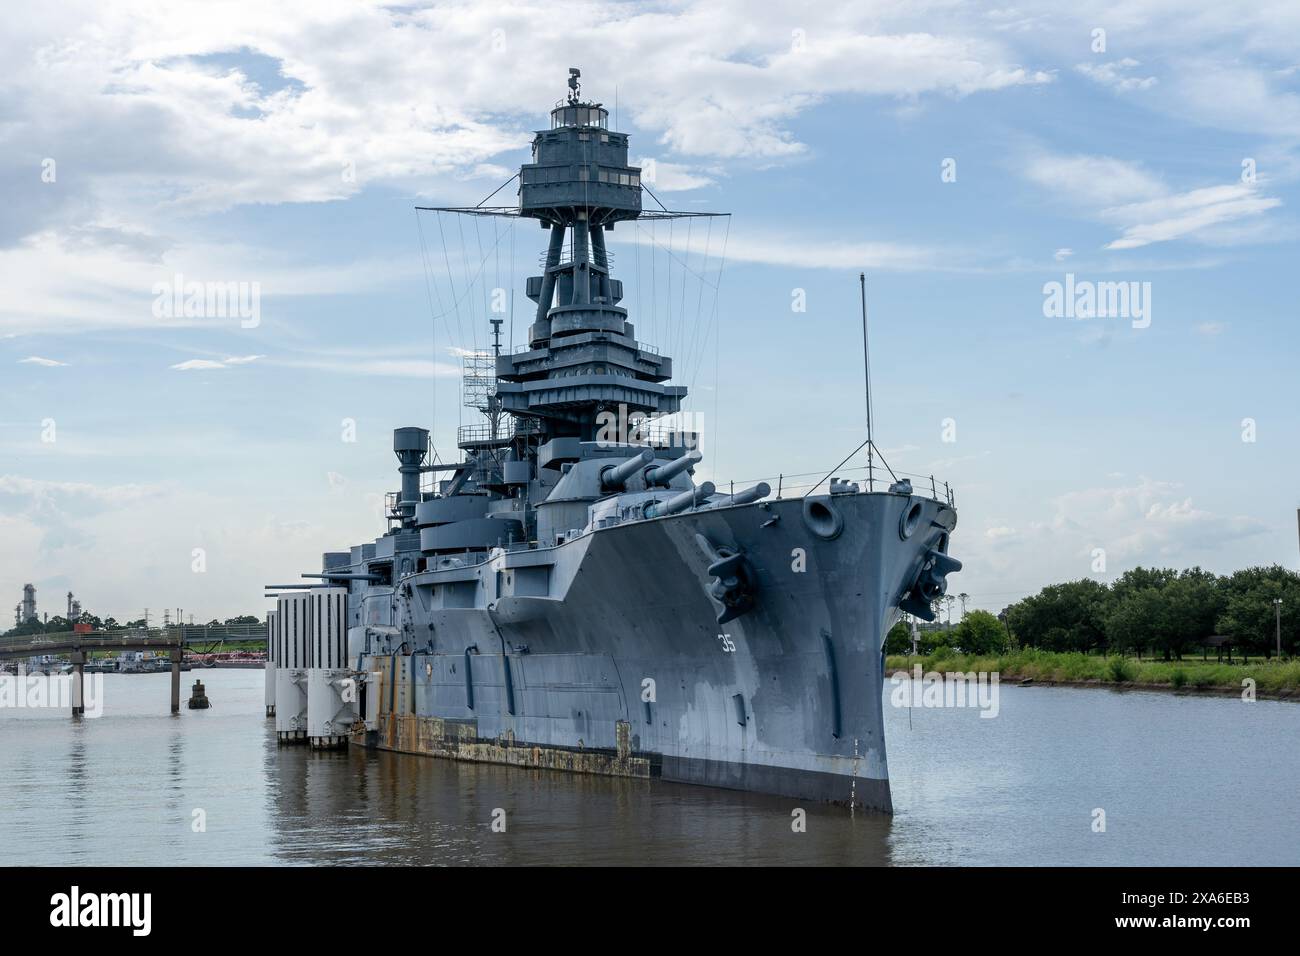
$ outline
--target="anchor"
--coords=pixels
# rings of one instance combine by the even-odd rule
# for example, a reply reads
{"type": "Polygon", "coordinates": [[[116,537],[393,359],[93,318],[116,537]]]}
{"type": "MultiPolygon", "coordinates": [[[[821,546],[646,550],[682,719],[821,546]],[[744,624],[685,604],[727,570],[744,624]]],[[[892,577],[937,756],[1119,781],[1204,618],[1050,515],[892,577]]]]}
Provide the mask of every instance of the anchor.
{"type": "Polygon", "coordinates": [[[756,585],[753,570],[743,552],[726,546],[716,546],[701,534],[697,534],[696,539],[701,549],[711,560],[706,572],[714,579],[709,587],[709,594],[724,607],[717,615],[718,624],[724,624],[752,610],[756,603],[756,585]]]}
{"type": "Polygon", "coordinates": [[[931,603],[946,594],[947,584],[946,575],[960,571],[963,565],[960,561],[931,548],[925,554],[921,568],[909,591],[899,605],[900,609],[928,622],[934,621],[936,616],[931,603]]]}

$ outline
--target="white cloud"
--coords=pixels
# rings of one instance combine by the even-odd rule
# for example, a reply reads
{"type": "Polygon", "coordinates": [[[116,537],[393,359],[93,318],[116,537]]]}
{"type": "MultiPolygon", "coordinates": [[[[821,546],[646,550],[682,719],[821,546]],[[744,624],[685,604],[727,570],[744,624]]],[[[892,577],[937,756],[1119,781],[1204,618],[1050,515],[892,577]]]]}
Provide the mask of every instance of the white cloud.
{"type": "Polygon", "coordinates": [[[1268,210],[1281,205],[1281,199],[1261,195],[1253,184],[1239,183],[1198,189],[1107,209],[1101,212],[1102,218],[1124,224],[1123,235],[1104,247],[1113,250],[1131,249],[1151,244],[1199,235],[1212,238],[1212,227],[1257,217],[1268,210]]]}
{"type": "Polygon", "coordinates": [[[1076,66],[1077,71],[1102,85],[1123,92],[1149,89],[1158,82],[1155,76],[1142,77],[1133,75],[1132,71],[1141,63],[1129,57],[1116,61],[1106,61],[1099,63],[1081,63],[1076,66]]]}
{"type": "Polygon", "coordinates": [[[88,610],[101,616],[136,617],[161,595],[201,620],[263,610],[262,586],[316,565],[322,552],[375,535],[376,515],[368,493],[313,492],[299,501],[204,492],[188,482],[163,485],[97,485],[81,482],[42,481],[10,475],[0,475],[0,572],[0,580],[35,582],[39,598],[74,589],[88,610]],[[198,546],[206,551],[207,574],[192,573],[192,550],[198,546]],[[302,521],[302,514],[329,515],[329,521],[318,525],[302,521]]]}
{"type": "Polygon", "coordinates": [[[850,94],[909,99],[930,95],[957,97],[1050,81],[1048,73],[1020,65],[997,37],[927,32],[905,3],[873,9],[807,7],[800,11],[798,44],[789,29],[773,29],[765,12],[739,2],[637,7],[580,0],[525,0],[512,6],[454,5],[423,8],[323,3],[292,10],[251,0],[215,6],[201,2],[175,2],[163,18],[150,8],[108,3],[53,9],[27,23],[4,48],[8,82],[24,104],[8,118],[0,143],[41,142],[43,153],[75,168],[100,170],[86,190],[98,206],[121,208],[146,204],[181,211],[220,209],[238,203],[312,202],[343,198],[372,183],[402,183],[409,191],[471,194],[479,188],[465,177],[497,175],[496,157],[521,150],[538,121],[563,92],[567,65],[580,57],[586,93],[613,106],[616,85],[621,115],[682,156],[781,158],[806,151],[785,124],[827,96],[850,94]]]}
{"type": "Polygon", "coordinates": [[[1120,473],[1107,476],[1114,484],[1068,492],[1038,503],[1023,501],[1015,525],[990,522],[981,535],[954,536],[954,554],[965,563],[961,586],[977,596],[982,606],[996,608],[1050,583],[1089,577],[1106,583],[1133,565],[1187,567],[1198,565],[1225,572],[1249,562],[1259,553],[1260,539],[1273,533],[1272,525],[1246,514],[1216,511],[1196,504],[1182,484],[1143,477],[1125,480],[1120,473]],[[1094,549],[1105,550],[1106,573],[1094,572],[1094,549]]]}
{"type": "Polygon", "coordinates": [[[630,158],[631,165],[642,167],[642,180],[654,193],[666,193],[678,191],[688,191],[713,184],[715,180],[711,176],[692,166],[660,161],[654,158],[630,158]],[[653,179],[646,174],[653,171],[653,179]]]}
{"type": "Polygon", "coordinates": [[[171,369],[184,371],[197,370],[214,370],[249,364],[266,357],[262,355],[249,355],[238,357],[229,357],[221,360],[201,359],[193,359],[169,366],[171,369]]]}
{"type": "Polygon", "coordinates": [[[1158,177],[1148,172],[1139,164],[1107,156],[1082,154],[1064,155],[1041,151],[1031,155],[1024,169],[1027,178],[1056,196],[1074,205],[1101,207],[1146,199],[1164,192],[1165,186],[1158,177]]]}
{"type": "MultiPolygon", "coordinates": [[[[690,237],[674,236],[671,248],[676,257],[691,260],[697,256],[708,263],[704,268],[710,272],[717,268],[717,259],[725,248],[727,262],[747,262],[807,269],[862,269],[884,271],[912,271],[962,268],[974,261],[967,251],[904,242],[818,239],[788,234],[777,235],[755,230],[739,234],[733,230],[724,235],[729,226],[717,225],[709,232],[698,226],[690,237]]],[[[666,228],[646,223],[630,223],[631,228],[615,231],[613,242],[620,245],[635,243],[645,247],[656,247],[662,254],[669,248],[666,228]]]]}
{"type": "Polygon", "coordinates": [[[357,375],[409,378],[455,377],[461,375],[462,371],[458,366],[430,360],[414,359],[386,359],[376,358],[340,359],[306,358],[302,359],[277,359],[269,363],[279,366],[357,375]]]}
{"type": "Polygon", "coordinates": [[[260,298],[362,292],[384,287],[396,280],[421,276],[422,266],[418,254],[381,260],[363,257],[336,263],[303,263],[281,250],[231,243],[207,242],[190,238],[175,241],[139,232],[155,243],[124,244],[79,230],[48,229],[27,237],[11,248],[0,248],[0,285],[9,293],[0,300],[0,328],[42,333],[110,328],[156,329],[222,325],[238,329],[239,318],[160,318],[154,314],[155,284],[170,286],[178,273],[187,280],[258,283],[260,298]]]}
{"type": "MultiPolygon", "coordinates": [[[[1184,59],[1173,93],[1177,103],[1198,123],[1222,129],[1289,142],[1293,148],[1300,135],[1300,94],[1285,87],[1286,77],[1276,75],[1261,66],[1234,61],[1225,62],[1205,57],[1184,59]]],[[[1292,47],[1288,55],[1293,62],[1300,57],[1300,44],[1294,40],[1300,33],[1300,21],[1290,25],[1292,47]]],[[[1279,22],[1277,33],[1281,34],[1284,28],[1279,22]]]]}
{"type": "Polygon", "coordinates": [[[1051,535],[1079,556],[1089,555],[1094,547],[1104,547],[1109,561],[1115,559],[1132,564],[1165,562],[1179,558],[1189,563],[1229,542],[1270,531],[1269,525],[1245,515],[1221,515],[1194,506],[1191,497],[1183,493],[1181,484],[1141,477],[1135,485],[1097,488],[1068,493],[1054,500],[1054,513],[1049,520],[1034,526],[1039,533],[1051,535]]]}
{"type": "Polygon", "coordinates": [[[1163,181],[1136,163],[1101,155],[1059,155],[1041,151],[1033,155],[1024,170],[1026,177],[1090,218],[1120,227],[1121,235],[1104,246],[1108,250],[1125,250],[1180,239],[1227,243],[1253,240],[1259,236],[1258,229],[1243,228],[1258,222],[1262,214],[1281,205],[1280,199],[1262,194],[1257,183],[1236,183],[1172,192],[1163,181]]]}
{"type": "Polygon", "coordinates": [[[19,360],[19,364],[32,364],[44,367],[65,367],[69,363],[37,356],[30,356],[19,360]]]}
{"type": "Polygon", "coordinates": [[[0,495],[11,495],[29,499],[34,504],[53,501],[60,501],[72,505],[89,502],[117,505],[154,497],[162,493],[162,486],[136,483],[117,485],[100,485],[84,482],[58,481],[31,479],[20,475],[0,475],[0,495]]]}

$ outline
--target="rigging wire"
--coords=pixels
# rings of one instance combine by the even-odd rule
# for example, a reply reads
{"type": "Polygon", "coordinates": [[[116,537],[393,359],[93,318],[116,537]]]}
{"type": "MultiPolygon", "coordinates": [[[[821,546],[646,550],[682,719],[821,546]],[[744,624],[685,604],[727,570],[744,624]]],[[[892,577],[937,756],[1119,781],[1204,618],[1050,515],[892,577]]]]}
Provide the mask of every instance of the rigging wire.
{"type": "MultiPolygon", "coordinates": [[[[515,231],[516,221],[510,220],[510,274],[512,279],[518,274],[515,249],[515,231]]],[[[510,294],[510,336],[509,340],[510,350],[513,354],[514,346],[514,314],[515,292],[514,284],[512,280],[510,294]]]]}
{"type": "MultiPolygon", "coordinates": [[[[428,253],[419,213],[416,209],[415,216],[421,249],[426,291],[431,317],[431,347],[434,372],[434,381],[431,388],[432,422],[430,430],[430,439],[432,451],[432,459],[435,463],[438,458],[436,443],[433,438],[437,420],[437,384],[436,371],[438,359],[437,344],[437,322],[438,316],[434,311],[434,294],[437,288],[430,282],[430,271],[428,253]]],[[[438,294],[439,309],[442,309],[441,295],[438,294]]],[[[444,312],[444,325],[446,324],[444,312]]]]}
{"type": "Polygon", "coordinates": [[[442,215],[439,211],[437,218],[444,256],[444,261],[449,283],[449,289],[452,293],[453,303],[457,324],[458,336],[456,342],[463,340],[463,329],[459,305],[459,297],[454,296],[454,285],[445,236],[442,223],[442,215]]]}
{"type": "Polygon", "coordinates": [[[637,319],[638,323],[643,315],[642,306],[641,269],[641,260],[640,243],[633,241],[632,245],[635,261],[637,319]]]}
{"type": "MultiPolygon", "coordinates": [[[[476,343],[477,311],[473,294],[473,280],[469,277],[468,258],[462,257],[462,261],[465,273],[467,287],[469,320],[471,335],[469,340],[463,340],[459,345],[463,352],[470,340],[476,343]]],[[[458,232],[462,249],[466,249],[463,226],[463,217],[457,216],[457,222],[458,232]]]]}
{"type": "MultiPolygon", "coordinates": [[[[479,291],[477,300],[481,313],[481,326],[477,320],[472,326],[473,351],[478,354],[477,333],[487,326],[488,308],[486,293],[485,278],[481,269],[479,279],[479,291]]],[[[480,217],[471,217],[474,223],[476,243],[481,260],[485,260],[482,244],[481,233],[479,223],[480,217]]]]}
{"type": "Polygon", "coordinates": [[[658,320],[656,300],[657,281],[656,274],[656,259],[654,255],[654,247],[657,243],[654,237],[655,226],[652,222],[651,230],[652,244],[650,260],[651,264],[651,281],[650,285],[651,297],[651,307],[650,311],[652,324],[652,331],[655,341],[665,341],[658,335],[658,320]]]}
{"type": "MultiPolygon", "coordinates": [[[[696,352],[697,346],[707,349],[707,335],[701,345],[699,341],[699,337],[702,315],[702,303],[704,287],[704,282],[697,282],[697,309],[693,326],[694,335],[691,347],[687,357],[683,364],[683,368],[689,368],[690,356],[696,352]]],[[[701,267],[706,269],[711,250],[712,216],[707,221],[706,240],[701,267]]]]}
{"type": "MultiPolygon", "coordinates": [[[[718,321],[721,279],[726,260],[726,254],[729,242],[730,223],[731,219],[727,216],[727,224],[718,264],[716,280],[708,285],[713,291],[713,300],[705,338],[707,342],[707,332],[711,332],[718,321]]],[[[694,371],[691,375],[690,381],[692,389],[699,375],[703,357],[702,353],[694,371]]]]}
{"type": "MultiPolygon", "coordinates": [[[[447,276],[449,288],[449,296],[452,300],[453,309],[446,309],[442,306],[441,297],[438,295],[440,307],[445,309],[437,317],[442,317],[455,311],[455,307],[467,300],[468,289],[458,296],[454,294],[454,288],[455,282],[447,256],[446,243],[444,234],[443,239],[445,269],[447,276]]],[[[476,267],[475,278],[479,276],[486,265],[486,256],[483,261],[479,262],[476,267]]],[[[463,341],[463,328],[458,320],[458,328],[462,332],[459,341],[463,341]]],[[[435,282],[435,293],[437,293],[437,286],[435,282]]]]}
{"type": "Polygon", "coordinates": [[[691,248],[691,237],[693,220],[687,219],[688,229],[683,260],[683,268],[681,286],[681,305],[679,311],[679,322],[682,328],[683,342],[685,348],[685,339],[687,332],[686,312],[685,311],[686,303],[687,277],[686,264],[689,260],[691,248]]]}

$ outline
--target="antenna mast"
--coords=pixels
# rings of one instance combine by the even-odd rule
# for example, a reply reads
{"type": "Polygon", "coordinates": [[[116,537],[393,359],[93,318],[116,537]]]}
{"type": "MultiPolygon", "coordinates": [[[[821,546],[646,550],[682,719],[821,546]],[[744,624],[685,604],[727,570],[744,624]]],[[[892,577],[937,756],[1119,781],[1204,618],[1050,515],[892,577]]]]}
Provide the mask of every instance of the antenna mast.
{"type": "Polygon", "coordinates": [[[865,273],[860,271],[861,308],[862,314],[866,409],[868,464],[868,482],[869,490],[873,490],[874,478],[873,458],[874,454],[874,443],[872,439],[873,422],[871,388],[869,348],[867,313],[865,293],[865,273]]]}

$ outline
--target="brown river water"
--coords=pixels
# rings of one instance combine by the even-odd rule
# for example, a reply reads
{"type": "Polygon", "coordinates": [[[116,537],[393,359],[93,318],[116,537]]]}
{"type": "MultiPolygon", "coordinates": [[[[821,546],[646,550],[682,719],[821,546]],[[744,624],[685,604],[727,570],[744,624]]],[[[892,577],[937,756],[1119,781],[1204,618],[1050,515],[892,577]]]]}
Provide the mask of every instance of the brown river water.
{"type": "MultiPolygon", "coordinates": [[[[62,711],[0,708],[0,865],[468,864],[504,865],[825,864],[1296,865],[1300,854],[1300,703],[1090,689],[1002,686],[997,718],[981,718],[977,709],[892,707],[886,683],[886,724],[895,813],[890,817],[763,796],[650,781],[632,781],[356,751],[329,754],[278,746],[264,713],[261,670],[203,670],[212,709],[168,715],[169,675],[106,675],[102,717],[75,720],[62,711]],[[792,832],[792,810],[807,811],[806,832],[792,832]],[[504,810],[505,832],[492,830],[496,812],[504,810]],[[1105,812],[1105,832],[1096,832],[1097,809],[1105,812]]],[[[185,694],[196,673],[183,674],[185,694]]]]}

